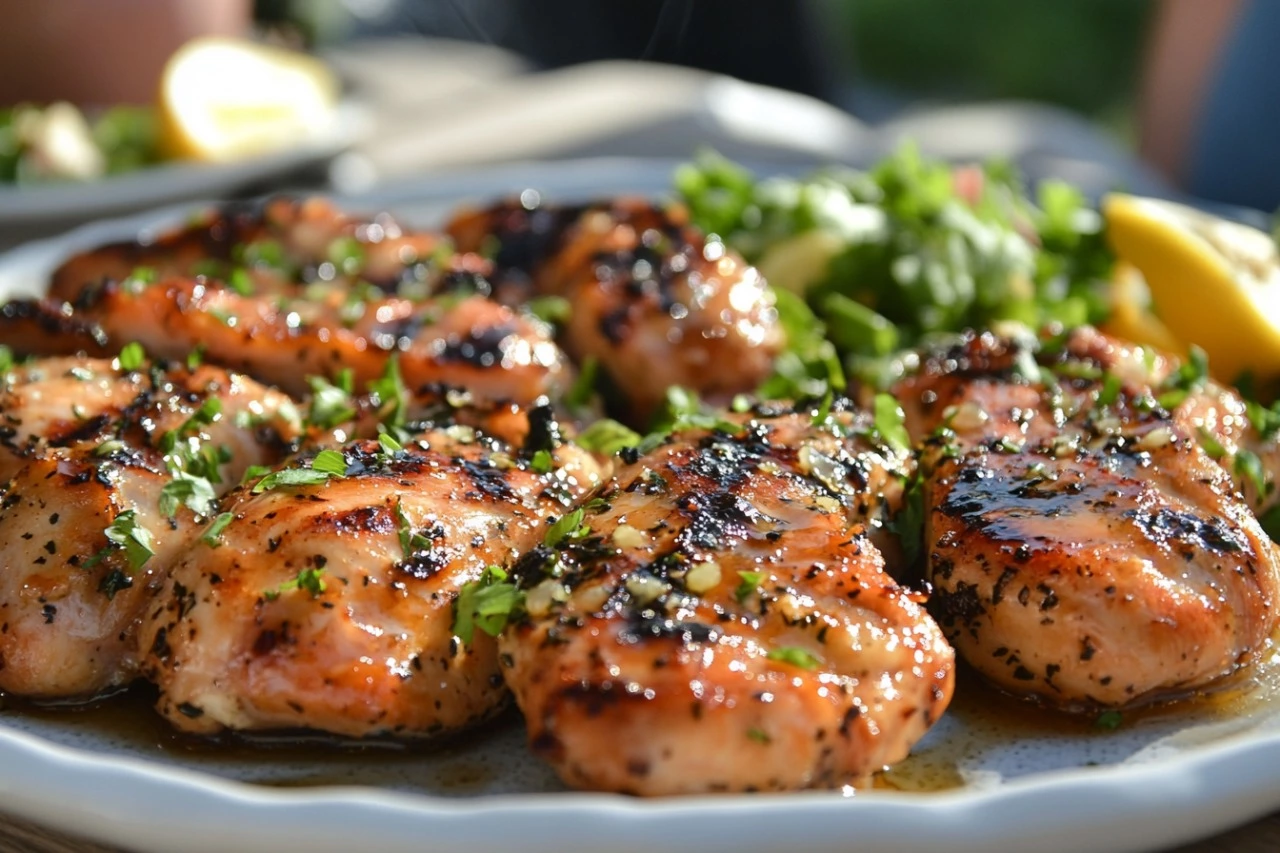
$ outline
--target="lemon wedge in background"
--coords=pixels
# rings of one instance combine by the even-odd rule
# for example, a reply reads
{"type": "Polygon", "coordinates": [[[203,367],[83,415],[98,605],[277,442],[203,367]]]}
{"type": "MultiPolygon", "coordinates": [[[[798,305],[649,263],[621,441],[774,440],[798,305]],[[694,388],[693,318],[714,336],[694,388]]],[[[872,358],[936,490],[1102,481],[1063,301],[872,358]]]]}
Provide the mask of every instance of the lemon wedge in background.
{"type": "Polygon", "coordinates": [[[1158,320],[1182,345],[1197,344],[1208,354],[1211,371],[1221,380],[1232,381],[1248,370],[1260,380],[1280,376],[1280,260],[1275,241],[1266,232],[1166,201],[1113,193],[1102,201],[1107,237],[1120,260],[1135,267],[1146,281],[1158,320]]]}
{"type": "Polygon", "coordinates": [[[203,38],[189,42],[172,55],[163,71],[158,106],[161,151],[168,157],[215,162],[230,161],[296,145],[332,122],[339,92],[337,77],[322,62],[304,54],[242,40],[223,38],[203,38]]]}

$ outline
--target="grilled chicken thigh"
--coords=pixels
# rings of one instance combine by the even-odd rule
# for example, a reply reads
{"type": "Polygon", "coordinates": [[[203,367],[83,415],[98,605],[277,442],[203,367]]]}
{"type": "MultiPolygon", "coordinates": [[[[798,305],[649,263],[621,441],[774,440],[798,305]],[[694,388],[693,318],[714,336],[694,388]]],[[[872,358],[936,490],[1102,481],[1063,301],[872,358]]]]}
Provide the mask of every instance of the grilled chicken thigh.
{"type": "Polygon", "coordinates": [[[572,357],[597,359],[632,415],[642,419],[655,410],[669,385],[681,385],[712,401],[726,402],[736,393],[753,391],[768,375],[784,340],[770,294],[758,272],[718,241],[706,241],[681,214],[638,199],[573,208],[527,208],[515,201],[459,217],[447,228],[461,251],[480,251],[487,241],[495,241],[495,297],[507,303],[524,303],[534,294],[563,297],[572,308],[561,340],[572,357]]]}
{"type": "Polygon", "coordinates": [[[42,699],[86,698],[130,682],[136,675],[135,619],[169,566],[213,510],[213,499],[251,465],[275,461],[298,431],[292,405],[285,396],[218,368],[121,370],[117,361],[57,359],[27,365],[10,372],[2,402],[4,419],[16,432],[2,457],[9,473],[0,493],[0,691],[42,699]]]}
{"type": "Polygon", "coordinates": [[[179,729],[195,732],[301,727],[355,737],[387,734],[420,736],[458,729],[493,715],[507,699],[493,641],[485,637],[470,646],[459,645],[453,631],[453,608],[460,586],[532,548],[542,538],[545,518],[559,514],[596,479],[589,460],[567,447],[557,449],[558,464],[541,474],[504,445],[462,429],[428,433],[398,450],[368,439],[293,460],[285,468],[242,486],[223,503],[232,520],[210,541],[197,541],[182,555],[144,619],[142,634],[147,674],[161,687],[159,711],[179,729]],[[334,474],[315,476],[326,460],[334,474]]]}
{"type": "Polygon", "coordinates": [[[343,214],[325,199],[276,197],[260,203],[230,205],[208,212],[183,226],[157,236],[105,245],[70,257],[52,275],[49,294],[55,300],[74,304],[85,287],[108,281],[123,281],[141,270],[157,279],[206,277],[209,281],[228,279],[237,268],[245,274],[245,283],[259,293],[289,293],[299,284],[333,285],[349,292],[356,282],[368,282],[391,294],[401,283],[422,282],[454,270],[437,268],[434,258],[449,247],[436,234],[407,231],[386,214],[362,221],[343,214]]]}
{"type": "Polygon", "coordinates": [[[583,505],[582,515],[563,518],[543,547],[529,551],[513,568],[525,592],[523,615],[500,636],[506,677],[529,724],[530,745],[572,786],[649,795],[834,786],[858,780],[901,758],[942,712],[951,696],[953,653],[914,595],[891,580],[871,535],[899,497],[907,459],[858,437],[870,429],[864,418],[841,412],[822,426],[811,425],[811,413],[759,413],[738,432],[681,432],[647,455],[635,455],[583,505]]]}
{"type": "Polygon", "coordinates": [[[1086,329],[1034,356],[1034,347],[984,333],[926,359],[920,371],[896,389],[908,411],[908,426],[925,447],[926,547],[936,610],[951,641],[970,664],[1003,688],[1066,708],[1120,707],[1191,691],[1232,672],[1262,647],[1276,625],[1280,560],[1220,459],[1225,451],[1203,417],[1202,394],[1222,399],[1223,392],[1159,359],[1149,360],[1086,329]]]}
{"type": "Polygon", "coordinates": [[[351,304],[336,291],[322,298],[244,295],[227,286],[195,279],[171,279],[151,284],[128,278],[122,282],[109,281],[82,294],[71,318],[58,303],[12,303],[0,311],[0,329],[15,347],[26,352],[52,354],[114,347],[137,340],[158,356],[181,359],[199,348],[207,360],[240,370],[293,394],[306,394],[308,376],[332,377],[349,368],[361,387],[385,373],[389,359],[396,354],[405,382],[412,387],[441,382],[468,388],[476,397],[525,403],[556,395],[571,382],[572,370],[544,324],[480,297],[421,302],[384,297],[360,303],[358,314],[348,313],[351,304]],[[60,325],[64,334],[47,335],[49,325],[60,325]]]}

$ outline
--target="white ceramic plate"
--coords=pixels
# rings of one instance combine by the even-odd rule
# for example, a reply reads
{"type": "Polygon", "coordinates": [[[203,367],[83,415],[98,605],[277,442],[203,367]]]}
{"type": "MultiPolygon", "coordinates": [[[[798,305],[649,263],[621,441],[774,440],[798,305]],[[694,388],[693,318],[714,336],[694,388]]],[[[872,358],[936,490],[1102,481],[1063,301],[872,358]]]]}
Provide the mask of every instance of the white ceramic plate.
{"type": "MultiPolygon", "coordinates": [[[[1167,713],[1130,718],[1114,733],[1055,721],[1030,709],[1012,708],[966,680],[959,685],[957,704],[888,780],[901,789],[639,801],[623,797],[568,792],[526,751],[517,719],[432,751],[336,753],[320,746],[192,751],[167,735],[147,708],[135,701],[112,707],[105,714],[0,712],[0,808],[73,834],[146,851],[422,851],[699,851],[857,850],[862,851],[1148,851],[1210,835],[1280,807],[1280,660],[1259,670],[1257,687],[1167,713]]],[[[354,208],[388,207],[410,221],[430,225],[461,199],[479,201],[533,185],[558,200],[629,191],[653,193],[666,189],[672,164],[628,160],[524,165],[437,177],[376,197],[343,201],[354,208]]],[[[31,291],[67,252],[178,219],[184,211],[171,210],[92,226],[0,256],[0,295],[31,291]]]]}
{"type": "Polygon", "coordinates": [[[179,162],[158,165],[94,181],[23,187],[0,185],[0,226],[29,226],[35,223],[73,223],[149,208],[181,200],[228,196],[283,175],[295,174],[306,167],[327,162],[350,146],[364,133],[368,123],[366,112],[356,102],[346,101],[339,106],[331,123],[296,146],[257,157],[224,164],[203,164],[179,162]]]}

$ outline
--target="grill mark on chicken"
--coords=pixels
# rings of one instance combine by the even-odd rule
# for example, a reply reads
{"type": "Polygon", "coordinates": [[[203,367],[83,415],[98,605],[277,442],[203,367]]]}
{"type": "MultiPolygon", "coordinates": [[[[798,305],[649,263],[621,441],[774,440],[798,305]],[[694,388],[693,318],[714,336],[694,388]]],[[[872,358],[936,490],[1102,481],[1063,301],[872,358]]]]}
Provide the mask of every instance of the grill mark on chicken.
{"type": "Polygon", "coordinates": [[[1228,473],[1202,446],[1195,397],[1225,393],[1209,385],[1188,391],[1189,402],[1167,412],[1154,402],[1160,387],[1176,366],[1116,344],[1089,330],[1080,330],[1037,358],[1057,377],[1048,384],[1022,367],[1033,353],[990,335],[973,335],[945,354],[924,359],[922,371],[899,385],[912,436],[925,444],[927,524],[926,544],[936,612],[958,650],[976,669],[1005,689],[1074,711],[1139,704],[1205,686],[1241,666],[1260,648],[1276,624],[1280,561],[1228,473]],[[1111,403],[1096,402],[1111,373],[1111,403]],[[993,373],[951,374],[976,367],[993,373]]]}
{"type": "Polygon", "coordinates": [[[461,250],[474,253],[496,238],[494,297],[509,304],[521,304],[537,293],[566,298],[574,309],[559,338],[572,357],[596,359],[620,394],[627,414],[642,421],[656,409],[669,385],[682,385],[713,401],[727,402],[734,393],[752,391],[766,376],[782,342],[776,313],[757,273],[719,243],[709,245],[677,208],[662,208],[636,198],[580,206],[527,208],[515,201],[456,217],[447,229],[461,250]]]}
{"type": "MultiPolygon", "coordinates": [[[[483,437],[461,440],[445,432],[428,432],[390,453],[376,441],[358,440],[341,446],[346,473],[322,483],[259,490],[250,482],[229,494],[223,509],[234,516],[217,548],[196,544],[178,562],[156,608],[144,618],[142,636],[165,636],[166,654],[151,654],[144,668],[162,691],[158,709],[179,729],[196,732],[304,727],[354,737],[388,734],[417,737],[441,734],[488,719],[506,704],[494,642],[486,637],[463,649],[453,635],[453,603],[459,588],[491,565],[509,562],[542,538],[542,518],[562,511],[559,501],[546,495],[551,482],[579,495],[592,481],[578,481],[568,463],[542,475],[531,471],[505,444],[483,437]],[[188,604],[178,603],[178,586],[190,591],[188,604]],[[494,464],[499,453],[510,465],[494,464]]],[[[288,464],[305,468],[316,455],[311,450],[288,464]]]]}
{"type": "Polygon", "coordinates": [[[851,412],[838,413],[839,430],[813,427],[810,413],[749,421],[743,433],[687,432],[625,466],[586,502],[585,531],[526,555],[512,570],[526,592],[526,614],[500,638],[509,680],[529,724],[530,745],[573,786],[646,794],[723,790],[760,790],[845,784],[899,758],[945,708],[951,689],[951,652],[910,594],[891,581],[867,531],[896,500],[902,463],[856,437],[867,424],[851,412]],[[876,500],[841,503],[796,465],[796,446],[867,456],[876,479],[876,500]],[[878,692],[880,667],[894,668],[894,692],[878,692]],[[796,662],[814,654],[814,669],[767,656],[773,649],[796,662]]]}
{"type": "Polygon", "coordinates": [[[137,673],[136,621],[174,556],[203,525],[188,506],[178,505],[170,518],[160,512],[160,494],[173,480],[160,444],[163,435],[181,429],[185,440],[209,447],[226,447],[229,460],[217,463],[207,485],[216,497],[249,466],[277,459],[281,445],[293,439],[298,426],[283,412],[292,406],[284,396],[214,367],[120,370],[107,360],[54,359],[27,363],[8,372],[0,398],[0,412],[19,414],[30,437],[18,457],[0,460],[7,469],[0,510],[0,604],[7,628],[0,637],[0,653],[7,663],[0,675],[0,689],[12,694],[43,699],[87,699],[131,682],[137,673]],[[107,538],[106,531],[131,518],[119,534],[136,529],[147,531],[152,555],[136,565],[125,550],[107,538]],[[63,412],[79,406],[94,412],[95,429],[69,437],[61,428],[63,412]],[[220,403],[221,417],[210,423],[186,426],[208,399],[220,403]],[[262,422],[257,430],[238,429],[235,417],[253,410],[262,422]],[[274,440],[262,443],[257,436],[269,434],[274,440]]]}

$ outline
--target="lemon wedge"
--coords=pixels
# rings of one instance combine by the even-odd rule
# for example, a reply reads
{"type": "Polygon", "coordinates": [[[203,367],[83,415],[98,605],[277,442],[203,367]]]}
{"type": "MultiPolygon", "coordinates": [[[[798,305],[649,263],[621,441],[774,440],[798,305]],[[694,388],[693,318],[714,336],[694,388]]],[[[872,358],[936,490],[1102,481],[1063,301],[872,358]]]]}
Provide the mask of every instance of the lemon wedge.
{"type": "Polygon", "coordinates": [[[1163,325],[1182,345],[1197,344],[1207,352],[1211,369],[1218,378],[1230,382],[1249,370],[1259,379],[1280,377],[1280,260],[1275,241],[1266,232],[1167,201],[1113,193],[1102,201],[1107,237],[1120,260],[1133,265],[1147,282],[1154,311],[1163,325]]]}
{"type": "Polygon", "coordinates": [[[163,71],[158,102],[161,150],[167,157],[215,162],[230,161],[296,145],[332,122],[340,88],[336,77],[322,62],[303,54],[242,40],[223,38],[202,38],[187,43],[171,56],[163,71]]]}

